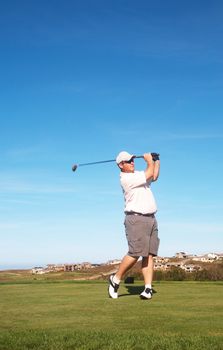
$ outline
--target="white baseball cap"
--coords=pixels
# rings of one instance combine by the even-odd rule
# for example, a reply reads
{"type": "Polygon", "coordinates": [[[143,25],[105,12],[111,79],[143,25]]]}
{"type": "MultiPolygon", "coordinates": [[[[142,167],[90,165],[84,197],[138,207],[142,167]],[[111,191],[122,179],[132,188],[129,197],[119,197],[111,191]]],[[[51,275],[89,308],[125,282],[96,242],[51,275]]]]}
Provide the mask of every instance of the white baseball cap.
{"type": "Polygon", "coordinates": [[[116,163],[119,164],[124,161],[128,161],[132,158],[136,156],[133,155],[128,153],[129,152],[123,151],[119,153],[116,158],[116,163]]]}

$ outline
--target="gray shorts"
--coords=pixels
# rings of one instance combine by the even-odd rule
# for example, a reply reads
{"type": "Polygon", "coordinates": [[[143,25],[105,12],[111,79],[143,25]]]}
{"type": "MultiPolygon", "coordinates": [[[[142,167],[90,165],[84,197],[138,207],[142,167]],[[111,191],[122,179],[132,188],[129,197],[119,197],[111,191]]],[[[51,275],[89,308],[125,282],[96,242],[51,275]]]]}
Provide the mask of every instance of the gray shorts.
{"type": "Polygon", "coordinates": [[[158,228],[157,221],[155,216],[148,216],[136,215],[126,215],[124,224],[125,226],[126,237],[128,242],[129,252],[128,250],[128,255],[135,257],[147,257],[148,255],[152,255],[156,256],[158,252],[159,244],[160,240],[158,236],[158,228]]]}

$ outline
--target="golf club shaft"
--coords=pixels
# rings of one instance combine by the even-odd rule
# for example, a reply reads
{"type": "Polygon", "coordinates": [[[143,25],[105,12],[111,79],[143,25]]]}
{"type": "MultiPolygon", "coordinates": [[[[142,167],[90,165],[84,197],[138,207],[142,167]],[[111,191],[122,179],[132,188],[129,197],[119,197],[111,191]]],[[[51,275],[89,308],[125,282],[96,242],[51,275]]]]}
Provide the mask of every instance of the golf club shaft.
{"type": "MultiPolygon", "coordinates": [[[[94,162],[86,163],[78,164],[78,166],[84,166],[98,164],[111,162],[115,162],[117,160],[113,159],[111,160],[106,160],[94,162]]],[[[136,156],[133,158],[145,158],[142,156],[136,156]]]]}

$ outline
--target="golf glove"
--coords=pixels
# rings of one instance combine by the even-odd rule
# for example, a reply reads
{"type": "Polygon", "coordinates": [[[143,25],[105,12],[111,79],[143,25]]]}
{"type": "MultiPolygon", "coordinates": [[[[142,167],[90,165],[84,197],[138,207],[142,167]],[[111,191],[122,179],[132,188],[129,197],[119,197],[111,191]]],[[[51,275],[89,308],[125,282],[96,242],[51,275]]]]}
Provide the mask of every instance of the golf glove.
{"type": "Polygon", "coordinates": [[[159,160],[159,154],[157,153],[151,153],[151,154],[153,161],[155,161],[159,160]]]}

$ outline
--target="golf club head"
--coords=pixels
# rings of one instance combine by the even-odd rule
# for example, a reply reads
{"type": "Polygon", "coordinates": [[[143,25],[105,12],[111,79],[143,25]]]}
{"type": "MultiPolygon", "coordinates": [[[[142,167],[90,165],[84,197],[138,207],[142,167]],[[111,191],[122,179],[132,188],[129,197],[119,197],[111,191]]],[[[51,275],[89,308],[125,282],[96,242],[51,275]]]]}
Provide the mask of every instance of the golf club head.
{"type": "Polygon", "coordinates": [[[73,172],[76,171],[76,170],[78,166],[75,164],[72,166],[72,170],[73,172]]]}

